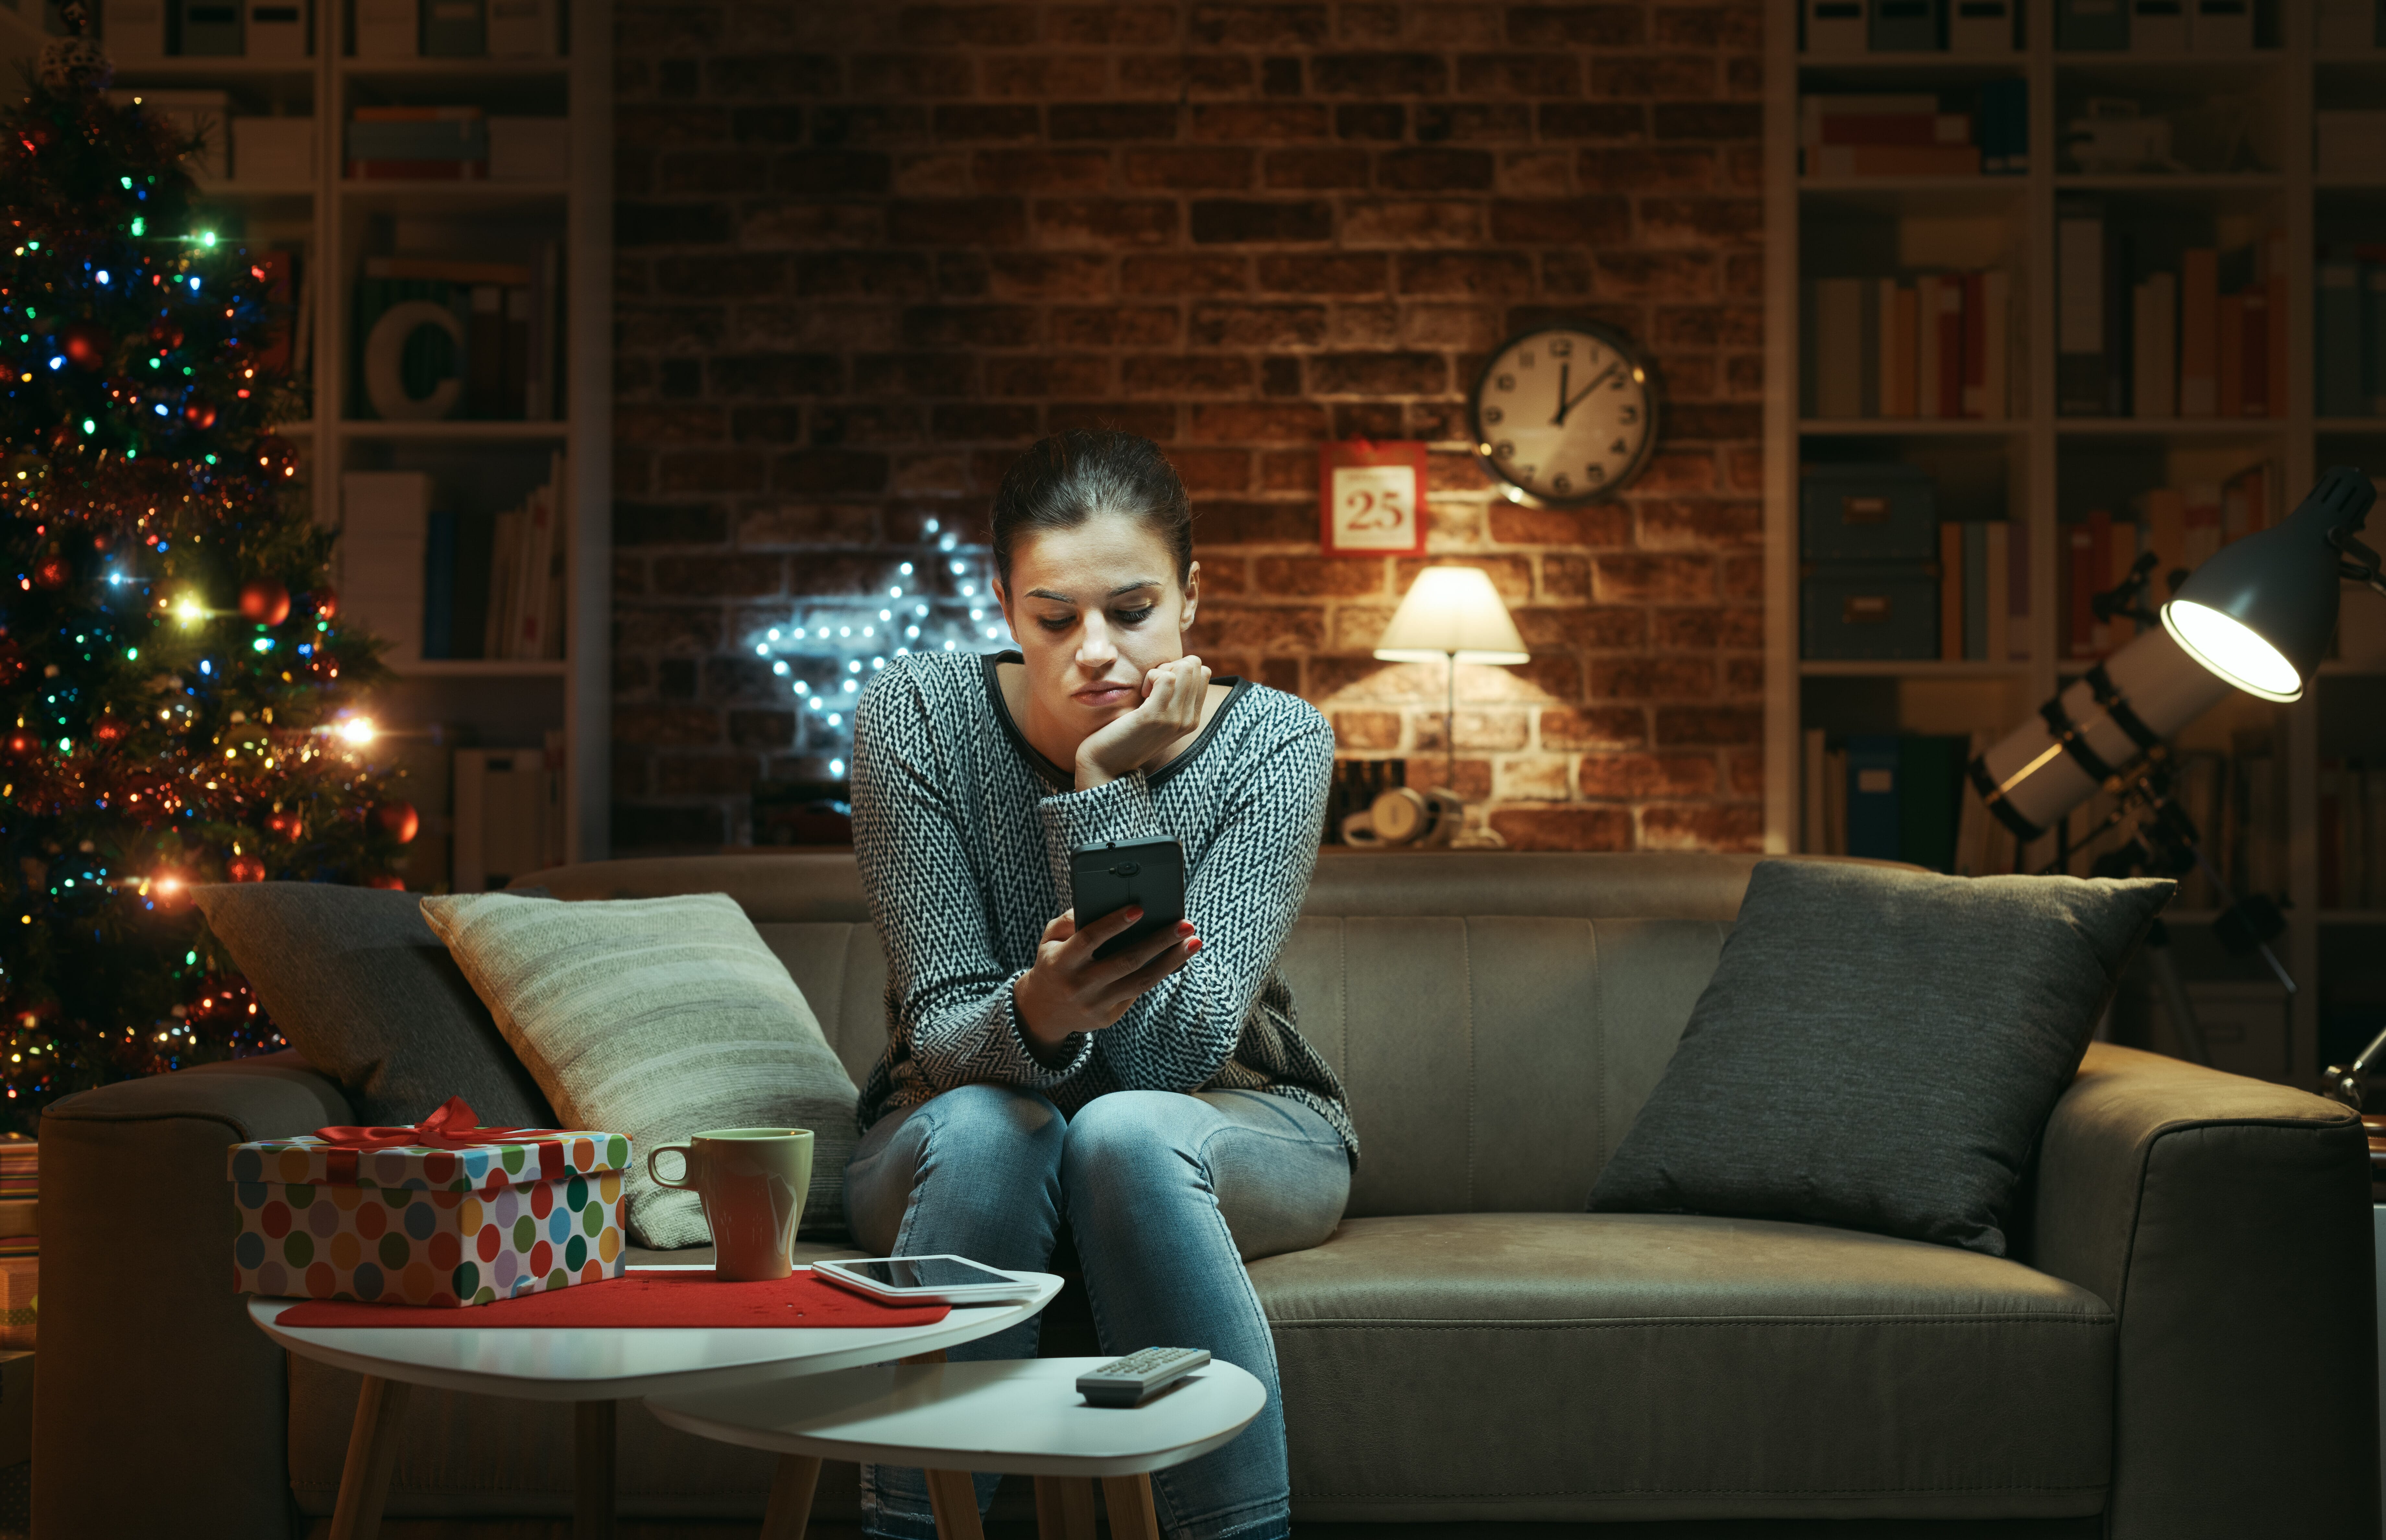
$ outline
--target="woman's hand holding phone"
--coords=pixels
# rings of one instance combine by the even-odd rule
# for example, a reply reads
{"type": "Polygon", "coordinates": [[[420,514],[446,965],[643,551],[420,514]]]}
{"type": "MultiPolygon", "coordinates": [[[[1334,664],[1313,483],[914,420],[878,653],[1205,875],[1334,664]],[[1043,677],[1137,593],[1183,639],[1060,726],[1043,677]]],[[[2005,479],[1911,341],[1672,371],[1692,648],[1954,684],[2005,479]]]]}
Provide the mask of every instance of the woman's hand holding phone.
{"type": "Polygon", "coordinates": [[[1198,657],[1190,655],[1153,667],[1144,677],[1142,702],[1086,738],[1077,752],[1074,768],[1076,790],[1087,790],[1132,772],[1199,726],[1212,674],[1198,657]]]}
{"type": "Polygon", "coordinates": [[[1115,1023],[1140,995],[1185,965],[1202,945],[1187,920],[1113,956],[1099,959],[1094,953],[1104,943],[1133,926],[1144,914],[1140,906],[1129,906],[1079,929],[1070,909],[1046,926],[1034,965],[1014,983],[1014,1001],[1033,1051],[1049,1064],[1064,1040],[1073,1033],[1096,1032],[1115,1023]]]}

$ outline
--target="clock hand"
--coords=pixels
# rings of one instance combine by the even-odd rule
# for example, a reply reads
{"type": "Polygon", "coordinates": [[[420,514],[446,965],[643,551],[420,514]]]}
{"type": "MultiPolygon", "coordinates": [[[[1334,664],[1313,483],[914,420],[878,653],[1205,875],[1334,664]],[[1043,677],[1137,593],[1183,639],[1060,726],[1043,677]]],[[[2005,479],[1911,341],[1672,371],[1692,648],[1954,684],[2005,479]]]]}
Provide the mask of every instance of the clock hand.
{"type": "Polygon", "coordinates": [[[1620,360],[1611,364],[1579,391],[1569,397],[1563,392],[1565,369],[1562,366],[1561,393],[1561,405],[1552,423],[1562,426],[1571,408],[1620,369],[1620,360]]]}

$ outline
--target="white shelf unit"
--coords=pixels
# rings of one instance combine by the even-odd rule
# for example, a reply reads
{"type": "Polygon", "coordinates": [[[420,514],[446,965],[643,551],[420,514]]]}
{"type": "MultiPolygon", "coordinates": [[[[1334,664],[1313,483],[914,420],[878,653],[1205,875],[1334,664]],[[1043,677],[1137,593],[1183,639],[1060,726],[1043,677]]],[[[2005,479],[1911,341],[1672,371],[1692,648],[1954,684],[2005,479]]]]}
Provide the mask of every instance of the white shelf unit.
{"type": "Polygon", "coordinates": [[[346,4],[317,0],[315,56],[300,62],[178,56],[118,67],[118,86],[227,90],[241,108],[312,116],[317,128],[315,176],[301,184],[204,183],[199,201],[243,221],[245,239],[304,248],[313,334],[311,415],[281,429],[300,449],[318,521],[338,525],[341,475],[350,470],[442,467],[452,476],[560,451],[567,464],[564,657],[550,660],[443,659],[404,663],[371,707],[394,745],[434,724],[460,729],[463,739],[502,747],[534,745],[546,726],[563,731],[566,858],[602,859],[609,839],[609,667],[612,56],[611,0],[571,0],[570,54],[552,59],[476,58],[357,59],[345,56],[346,4]],[[501,219],[515,216],[545,222],[562,255],[560,418],[550,421],[469,420],[403,422],[355,419],[350,411],[352,295],[379,226],[416,216],[501,219]],[[348,112],[361,101],[479,102],[494,112],[524,110],[521,99],[541,101],[570,119],[571,152],[566,180],[531,182],[356,181],[344,176],[342,146],[348,112]]]}
{"type": "MultiPolygon", "coordinates": [[[[2052,0],[2025,0],[2026,48],[1998,58],[1912,53],[1816,59],[1800,55],[1796,0],[1767,0],[1764,194],[1767,227],[1766,565],[1765,849],[1799,847],[1804,688],[1815,678],[1888,679],[1901,694],[1939,690],[1932,731],[1953,731],[1956,691],[1973,692],[1968,727],[2000,737],[2086,666],[2063,657],[2058,644],[2056,538],[2064,457],[2138,442],[2169,460],[2275,457],[2289,507],[2329,464],[2349,461],[2386,473],[2386,419],[2314,417],[2313,259],[2332,207],[2343,222],[2362,219],[2386,241],[2386,186],[2313,175],[2314,106],[2362,105],[2386,88],[2386,51],[2352,61],[2315,57],[2310,6],[2279,5],[2279,45],[2229,57],[2056,52],[2052,0]],[[2204,421],[2059,418],[2054,411],[2055,209],[2057,197],[2088,191],[2140,206],[2191,210],[2285,231],[2289,286],[2288,410],[2282,417],[2204,421]],[[1797,477],[1808,447],[1869,438],[1891,447],[1924,441],[2004,448],[2012,517],[2028,525],[2032,605],[2028,661],[2010,665],[1801,661],[1797,477]],[[2010,421],[1815,420],[1801,418],[1802,236],[1811,215],[1852,209],[1896,220],[2003,219],[2025,345],[2014,359],[2016,395],[2010,421]],[[1974,84],[1992,77],[2027,81],[2029,166],[2026,175],[1812,180],[1798,175],[1799,100],[1803,90],[1908,92],[1974,84]],[[2211,174],[2085,175],[2059,171],[2058,103],[2095,87],[2107,95],[2138,84],[2152,92],[2245,92],[2269,115],[2261,143],[2276,169],[2211,174]]],[[[2327,988],[2319,931],[2374,922],[2360,911],[2319,909],[2318,778],[2331,686],[2377,674],[2335,664],[2299,705],[2275,708],[2239,695],[2214,712],[2272,722],[2285,765],[2289,925],[2279,954],[2300,986],[2291,999],[2288,1079],[2306,1082],[2317,1070],[2320,1004],[2327,988]]],[[[2347,606],[2386,601],[2348,591],[2347,606]]],[[[1941,258],[1914,267],[1982,267],[1941,258]]]]}

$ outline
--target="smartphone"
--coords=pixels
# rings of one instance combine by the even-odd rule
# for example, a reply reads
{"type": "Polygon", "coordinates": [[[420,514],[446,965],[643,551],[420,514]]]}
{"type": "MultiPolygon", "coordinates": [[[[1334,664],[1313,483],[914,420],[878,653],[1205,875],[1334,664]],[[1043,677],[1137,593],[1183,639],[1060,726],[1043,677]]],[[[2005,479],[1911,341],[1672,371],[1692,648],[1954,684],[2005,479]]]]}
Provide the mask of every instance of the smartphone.
{"type": "Polygon", "coordinates": [[[967,1304],[1033,1298],[1036,1284],[955,1255],[946,1254],[892,1258],[824,1260],[812,1264],[815,1276],[887,1303],[907,1304],[932,1303],[967,1304]]]}
{"type": "Polygon", "coordinates": [[[1079,847],[1072,853],[1072,878],[1075,923],[1081,929],[1130,905],[1141,905],[1145,918],[1096,950],[1096,958],[1107,958],[1176,925],[1184,917],[1185,864],[1181,844],[1172,838],[1127,844],[1111,843],[1079,847]]]}

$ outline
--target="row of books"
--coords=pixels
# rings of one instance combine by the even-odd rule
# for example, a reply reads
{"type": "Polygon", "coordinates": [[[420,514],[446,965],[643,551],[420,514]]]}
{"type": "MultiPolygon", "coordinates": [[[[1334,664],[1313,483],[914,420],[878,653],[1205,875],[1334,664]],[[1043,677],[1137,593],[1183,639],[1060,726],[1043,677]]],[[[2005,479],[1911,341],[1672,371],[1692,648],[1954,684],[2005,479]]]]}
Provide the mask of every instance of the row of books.
{"type": "Polygon", "coordinates": [[[2006,520],[1972,520],[1940,525],[1940,656],[1942,659],[2004,662],[2029,657],[2028,525],[2006,520]]]}
{"type": "Polygon", "coordinates": [[[2386,244],[2357,245],[2341,255],[2325,256],[2317,268],[2314,344],[2317,413],[2323,417],[2386,416],[2386,244]]]}
{"type": "Polygon", "coordinates": [[[2266,527],[2282,514],[2280,471],[2275,461],[2264,461],[2223,481],[2150,489],[2137,499],[2134,507],[2120,515],[2101,507],[2064,528],[2061,609],[2066,619],[2065,655],[2074,658],[2102,657],[2135,638],[2137,624],[2127,617],[2096,618],[2091,599],[2119,584],[2144,552],[2156,557],[2144,603],[2154,609],[2170,595],[2172,576],[2192,570],[2226,545],[2266,527]]]}
{"type": "Polygon", "coordinates": [[[2131,231],[2111,220],[2101,199],[2063,199],[2057,209],[2057,411],[2064,416],[2207,419],[2282,418],[2288,410],[2288,282],[2283,232],[2235,248],[2188,247],[2181,254],[2178,271],[2154,270],[2139,279],[2131,231]]]}
{"type": "Polygon", "coordinates": [[[352,310],[355,373],[352,413],[360,419],[459,416],[480,419],[554,420],[561,409],[558,393],[560,286],[558,250],[549,245],[537,264],[475,261],[441,257],[367,257],[355,291],[352,310]],[[397,377],[374,380],[374,334],[384,326],[406,329],[404,337],[385,337],[383,347],[398,347],[397,377]],[[454,328],[422,324],[423,311],[399,308],[423,301],[455,316],[454,328]],[[457,383],[442,411],[419,405],[437,401],[450,380],[457,383]],[[385,398],[393,384],[403,390],[404,402],[385,398]]]}
{"type": "MultiPolygon", "coordinates": [[[[298,61],[313,56],[317,19],[311,0],[105,0],[101,33],[109,56],[121,68],[177,56],[298,61]]],[[[563,51],[561,0],[355,0],[353,50],[358,57],[472,56],[555,57],[563,51]]]]}
{"type": "Polygon", "coordinates": [[[344,605],[360,625],[387,641],[392,662],[464,658],[537,660],[562,657],[568,494],[560,452],[551,457],[548,480],[516,507],[494,514],[456,510],[438,496],[433,477],[421,472],[347,472],[342,478],[342,536],[337,549],[344,605]]]}
{"type": "Polygon", "coordinates": [[[2012,409],[2012,274],[2001,268],[1982,271],[1920,274],[1913,277],[1818,279],[1812,285],[1813,347],[1802,350],[1811,371],[1806,395],[1815,416],[1827,419],[2006,419],[2012,409]]]}
{"type": "Polygon", "coordinates": [[[2317,780],[2317,813],[2318,902],[2322,908],[2386,908],[2386,763],[2331,757],[2321,760],[2317,780]]]}
{"type": "Polygon", "coordinates": [[[1802,0],[1800,8],[1803,52],[1812,58],[1854,57],[1869,53],[1944,52],[1962,56],[1991,56],[2016,54],[2020,45],[2016,26],[2019,6],[2013,0],[1802,0]]]}
{"type": "Polygon", "coordinates": [[[1837,180],[1898,176],[2021,175],[2028,169],[2027,82],[2019,78],[1989,81],[1967,93],[1809,94],[1801,98],[1800,159],[1803,176],[1837,180]]]}
{"type": "Polygon", "coordinates": [[[475,181],[561,181],[570,171],[569,119],[560,117],[488,116],[481,106],[399,105],[356,107],[345,128],[345,173],[350,180],[475,181]]]}

